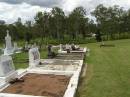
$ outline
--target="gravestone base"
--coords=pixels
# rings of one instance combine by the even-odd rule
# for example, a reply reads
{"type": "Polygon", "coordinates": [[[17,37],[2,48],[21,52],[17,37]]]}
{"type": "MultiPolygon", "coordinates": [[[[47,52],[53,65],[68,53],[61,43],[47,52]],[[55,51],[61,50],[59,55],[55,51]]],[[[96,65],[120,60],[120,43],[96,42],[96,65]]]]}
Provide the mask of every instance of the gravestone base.
{"type": "Polygon", "coordinates": [[[13,48],[12,50],[9,50],[5,48],[4,51],[4,55],[12,55],[14,52],[13,48]]]}
{"type": "Polygon", "coordinates": [[[0,77],[0,89],[4,87],[4,85],[6,85],[10,80],[18,77],[17,73],[18,72],[14,71],[13,72],[8,75],[9,76],[0,77]]]}
{"type": "Polygon", "coordinates": [[[35,62],[30,62],[29,65],[30,68],[38,66],[40,64],[40,60],[35,60],[35,62]]]}

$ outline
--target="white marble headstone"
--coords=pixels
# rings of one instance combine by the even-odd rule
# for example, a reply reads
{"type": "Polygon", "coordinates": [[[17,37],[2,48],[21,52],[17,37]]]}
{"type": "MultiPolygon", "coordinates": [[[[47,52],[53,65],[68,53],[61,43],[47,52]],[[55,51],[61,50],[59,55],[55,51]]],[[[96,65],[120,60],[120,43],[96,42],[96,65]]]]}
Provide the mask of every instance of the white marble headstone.
{"type": "Polygon", "coordinates": [[[60,45],[60,51],[62,51],[63,50],[62,45],[61,43],[60,45]]]}
{"type": "Polygon", "coordinates": [[[32,67],[36,67],[34,66],[39,65],[40,61],[40,55],[39,51],[37,47],[30,49],[29,52],[29,66],[32,67]]]}
{"type": "Polygon", "coordinates": [[[11,57],[6,55],[2,55],[1,57],[0,55],[0,85],[5,83],[9,81],[9,80],[17,77],[17,71],[16,73],[15,68],[11,57]]]}
{"type": "Polygon", "coordinates": [[[66,49],[70,49],[70,45],[68,44],[66,44],[66,49]]]}
{"type": "Polygon", "coordinates": [[[18,49],[18,47],[16,42],[14,42],[14,50],[17,51],[18,49]]]}
{"type": "Polygon", "coordinates": [[[23,48],[18,48],[18,46],[16,42],[14,42],[14,53],[21,53],[21,49],[23,48]]]}
{"type": "Polygon", "coordinates": [[[13,54],[13,48],[11,40],[11,36],[9,35],[9,31],[7,31],[7,36],[5,38],[5,44],[4,55],[9,55],[13,54]]]}
{"type": "Polygon", "coordinates": [[[67,51],[64,51],[63,48],[62,44],[60,44],[60,50],[59,48],[58,53],[67,53],[67,51]]]}

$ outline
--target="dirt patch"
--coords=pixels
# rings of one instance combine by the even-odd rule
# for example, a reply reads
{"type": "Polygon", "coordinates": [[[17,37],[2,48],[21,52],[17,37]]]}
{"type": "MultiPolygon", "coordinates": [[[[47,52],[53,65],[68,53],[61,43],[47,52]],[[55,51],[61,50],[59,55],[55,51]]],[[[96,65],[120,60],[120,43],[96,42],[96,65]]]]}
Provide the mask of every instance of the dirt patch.
{"type": "Polygon", "coordinates": [[[63,97],[64,94],[67,88],[70,78],[70,77],[62,75],[49,75],[37,74],[33,74],[29,73],[31,74],[27,74],[23,77],[22,77],[24,80],[24,82],[21,82],[13,84],[8,87],[1,92],[4,93],[19,94],[28,95],[41,96],[56,97],[63,97]]]}

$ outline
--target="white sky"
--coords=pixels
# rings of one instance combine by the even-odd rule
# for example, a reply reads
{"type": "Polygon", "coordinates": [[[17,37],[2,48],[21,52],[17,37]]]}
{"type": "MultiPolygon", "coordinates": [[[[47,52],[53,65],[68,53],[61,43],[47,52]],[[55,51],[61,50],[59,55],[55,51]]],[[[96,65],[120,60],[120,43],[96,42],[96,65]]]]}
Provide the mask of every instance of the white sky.
{"type": "Polygon", "coordinates": [[[8,23],[12,23],[16,21],[18,17],[21,17],[23,22],[27,20],[33,20],[34,17],[38,11],[43,11],[45,10],[50,11],[52,7],[56,6],[62,8],[63,8],[63,10],[67,13],[71,12],[75,7],[82,6],[86,9],[89,14],[92,10],[94,10],[95,7],[100,4],[104,4],[106,6],[118,5],[122,7],[124,7],[124,9],[129,9],[130,7],[130,0],[0,0],[0,20],[4,20],[8,23]]]}

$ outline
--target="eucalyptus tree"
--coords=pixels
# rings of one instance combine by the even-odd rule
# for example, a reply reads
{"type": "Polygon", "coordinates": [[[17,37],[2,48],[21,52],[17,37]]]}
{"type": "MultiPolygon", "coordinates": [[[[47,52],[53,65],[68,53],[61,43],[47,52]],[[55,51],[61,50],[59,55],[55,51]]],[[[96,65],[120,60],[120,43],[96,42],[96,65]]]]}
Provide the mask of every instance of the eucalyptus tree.
{"type": "Polygon", "coordinates": [[[78,7],[76,8],[70,13],[69,18],[69,23],[68,24],[70,28],[69,27],[70,31],[70,35],[71,34],[73,39],[78,38],[76,37],[80,34],[82,34],[84,38],[85,34],[85,30],[86,24],[88,22],[88,18],[84,17],[86,16],[86,10],[82,7],[78,7]]]}
{"type": "Polygon", "coordinates": [[[12,25],[13,29],[14,32],[12,32],[14,37],[15,37],[16,40],[23,39],[25,34],[25,29],[26,31],[25,26],[22,22],[21,18],[17,18],[19,19],[13,24],[11,24],[15,26],[14,28],[12,25]]]}
{"type": "MultiPolygon", "coordinates": [[[[34,39],[33,31],[32,21],[31,23],[31,21],[26,21],[25,25],[24,23],[26,29],[25,40],[29,43],[33,36],[34,39]]],[[[35,34],[35,36],[36,36],[36,35],[35,34]]]]}
{"type": "Polygon", "coordinates": [[[106,23],[108,20],[106,19],[107,15],[107,8],[105,7],[101,4],[100,5],[99,4],[91,14],[96,18],[96,20],[98,29],[101,29],[101,32],[106,33],[108,37],[108,33],[107,30],[109,30],[105,27],[107,26],[106,23]]]}
{"type": "Polygon", "coordinates": [[[106,7],[101,4],[102,5],[97,6],[96,9],[92,12],[92,16],[93,15],[95,16],[97,21],[98,27],[100,27],[100,29],[101,29],[103,33],[107,35],[107,39],[110,35],[111,39],[114,39],[117,33],[120,32],[121,32],[121,23],[122,25],[121,17],[123,16],[124,12],[124,10],[118,6],[117,5],[110,7],[106,7]]]}
{"type": "Polygon", "coordinates": [[[56,36],[54,37],[60,39],[64,36],[64,28],[65,24],[64,26],[65,15],[64,12],[61,8],[55,7],[51,10],[51,25],[52,23],[51,27],[55,29],[53,29],[53,30],[56,36]],[[52,27],[52,26],[53,26],[54,27],[52,27]]]}
{"type": "Polygon", "coordinates": [[[3,24],[4,23],[0,24],[0,41],[4,42],[4,38],[6,34],[7,26],[5,23],[3,24]]]}
{"type": "Polygon", "coordinates": [[[46,12],[38,12],[35,17],[35,24],[33,25],[35,25],[38,32],[41,37],[41,44],[46,37],[47,37],[48,33],[49,32],[47,32],[49,28],[48,27],[49,23],[48,23],[50,15],[50,13],[49,13],[45,11],[46,12]]]}

